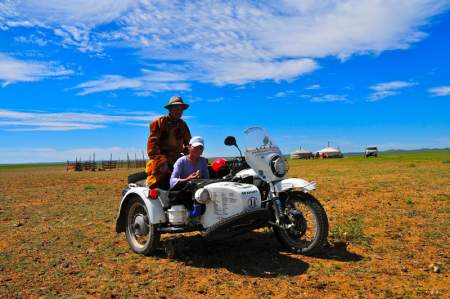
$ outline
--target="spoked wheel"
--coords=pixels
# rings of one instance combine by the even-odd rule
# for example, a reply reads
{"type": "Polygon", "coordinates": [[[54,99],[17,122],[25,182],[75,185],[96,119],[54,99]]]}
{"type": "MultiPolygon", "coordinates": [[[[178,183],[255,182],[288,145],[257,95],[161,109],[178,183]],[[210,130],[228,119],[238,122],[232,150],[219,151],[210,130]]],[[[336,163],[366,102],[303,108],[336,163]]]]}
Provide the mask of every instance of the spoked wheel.
{"type": "Polygon", "coordinates": [[[156,249],[159,243],[160,237],[160,233],[156,231],[155,226],[150,223],[147,209],[142,199],[135,197],[129,201],[127,208],[127,216],[126,237],[130,247],[133,251],[139,254],[148,255],[152,254],[156,249]]]}
{"type": "Polygon", "coordinates": [[[273,229],[277,238],[288,250],[299,253],[306,254],[314,254],[320,251],[327,238],[328,232],[328,220],[325,211],[320,203],[311,195],[303,193],[290,193],[286,201],[285,206],[286,218],[283,224],[283,228],[274,226],[273,229]]]}

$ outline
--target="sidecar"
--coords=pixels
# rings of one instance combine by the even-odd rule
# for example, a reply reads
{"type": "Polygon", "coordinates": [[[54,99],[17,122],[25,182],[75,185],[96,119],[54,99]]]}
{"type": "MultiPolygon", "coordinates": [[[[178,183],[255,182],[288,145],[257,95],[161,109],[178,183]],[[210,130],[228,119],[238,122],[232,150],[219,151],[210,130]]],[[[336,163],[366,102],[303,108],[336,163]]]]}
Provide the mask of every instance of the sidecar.
{"type": "Polygon", "coordinates": [[[266,225],[272,216],[268,209],[262,207],[260,191],[255,185],[216,180],[198,180],[187,185],[184,189],[175,191],[148,188],[145,179],[129,183],[122,193],[122,198],[116,220],[116,232],[120,233],[125,232],[130,248],[137,253],[148,255],[154,252],[158,245],[161,233],[179,233],[193,231],[200,231],[205,238],[211,240],[223,240],[266,225]]]}

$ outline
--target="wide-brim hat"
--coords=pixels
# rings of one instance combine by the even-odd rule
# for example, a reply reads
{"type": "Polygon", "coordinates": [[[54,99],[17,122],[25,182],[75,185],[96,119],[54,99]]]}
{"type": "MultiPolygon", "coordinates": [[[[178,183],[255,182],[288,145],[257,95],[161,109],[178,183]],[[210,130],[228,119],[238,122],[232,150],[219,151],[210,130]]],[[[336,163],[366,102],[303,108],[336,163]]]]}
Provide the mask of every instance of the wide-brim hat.
{"type": "Polygon", "coordinates": [[[188,104],[184,103],[182,98],[179,96],[174,96],[172,97],[171,97],[167,105],[163,106],[167,109],[170,109],[170,107],[177,106],[182,106],[185,111],[189,106],[188,104]]]}

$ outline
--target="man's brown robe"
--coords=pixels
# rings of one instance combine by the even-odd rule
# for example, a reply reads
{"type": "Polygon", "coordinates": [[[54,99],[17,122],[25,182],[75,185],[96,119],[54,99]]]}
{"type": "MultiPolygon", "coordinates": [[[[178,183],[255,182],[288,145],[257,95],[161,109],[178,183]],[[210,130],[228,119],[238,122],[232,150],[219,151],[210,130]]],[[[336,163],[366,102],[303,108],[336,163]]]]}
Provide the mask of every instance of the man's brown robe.
{"type": "Polygon", "coordinates": [[[151,187],[162,180],[169,180],[168,174],[160,171],[162,164],[167,162],[170,170],[172,169],[175,162],[180,156],[181,153],[188,154],[188,148],[187,146],[191,137],[190,131],[187,125],[182,119],[174,120],[168,115],[155,119],[150,125],[150,133],[147,145],[147,152],[150,160],[146,168],[148,175],[147,181],[149,186],[151,187]]]}

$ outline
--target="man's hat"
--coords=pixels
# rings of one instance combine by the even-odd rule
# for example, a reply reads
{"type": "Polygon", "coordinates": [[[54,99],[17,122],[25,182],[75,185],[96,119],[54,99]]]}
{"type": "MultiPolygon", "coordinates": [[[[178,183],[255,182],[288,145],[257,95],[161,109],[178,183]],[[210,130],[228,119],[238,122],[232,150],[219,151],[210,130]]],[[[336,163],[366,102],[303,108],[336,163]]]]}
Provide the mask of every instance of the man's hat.
{"type": "Polygon", "coordinates": [[[163,106],[167,109],[170,109],[170,107],[175,106],[182,105],[184,110],[186,110],[189,106],[189,105],[184,103],[182,98],[179,96],[172,96],[169,101],[167,105],[163,106]]]}

